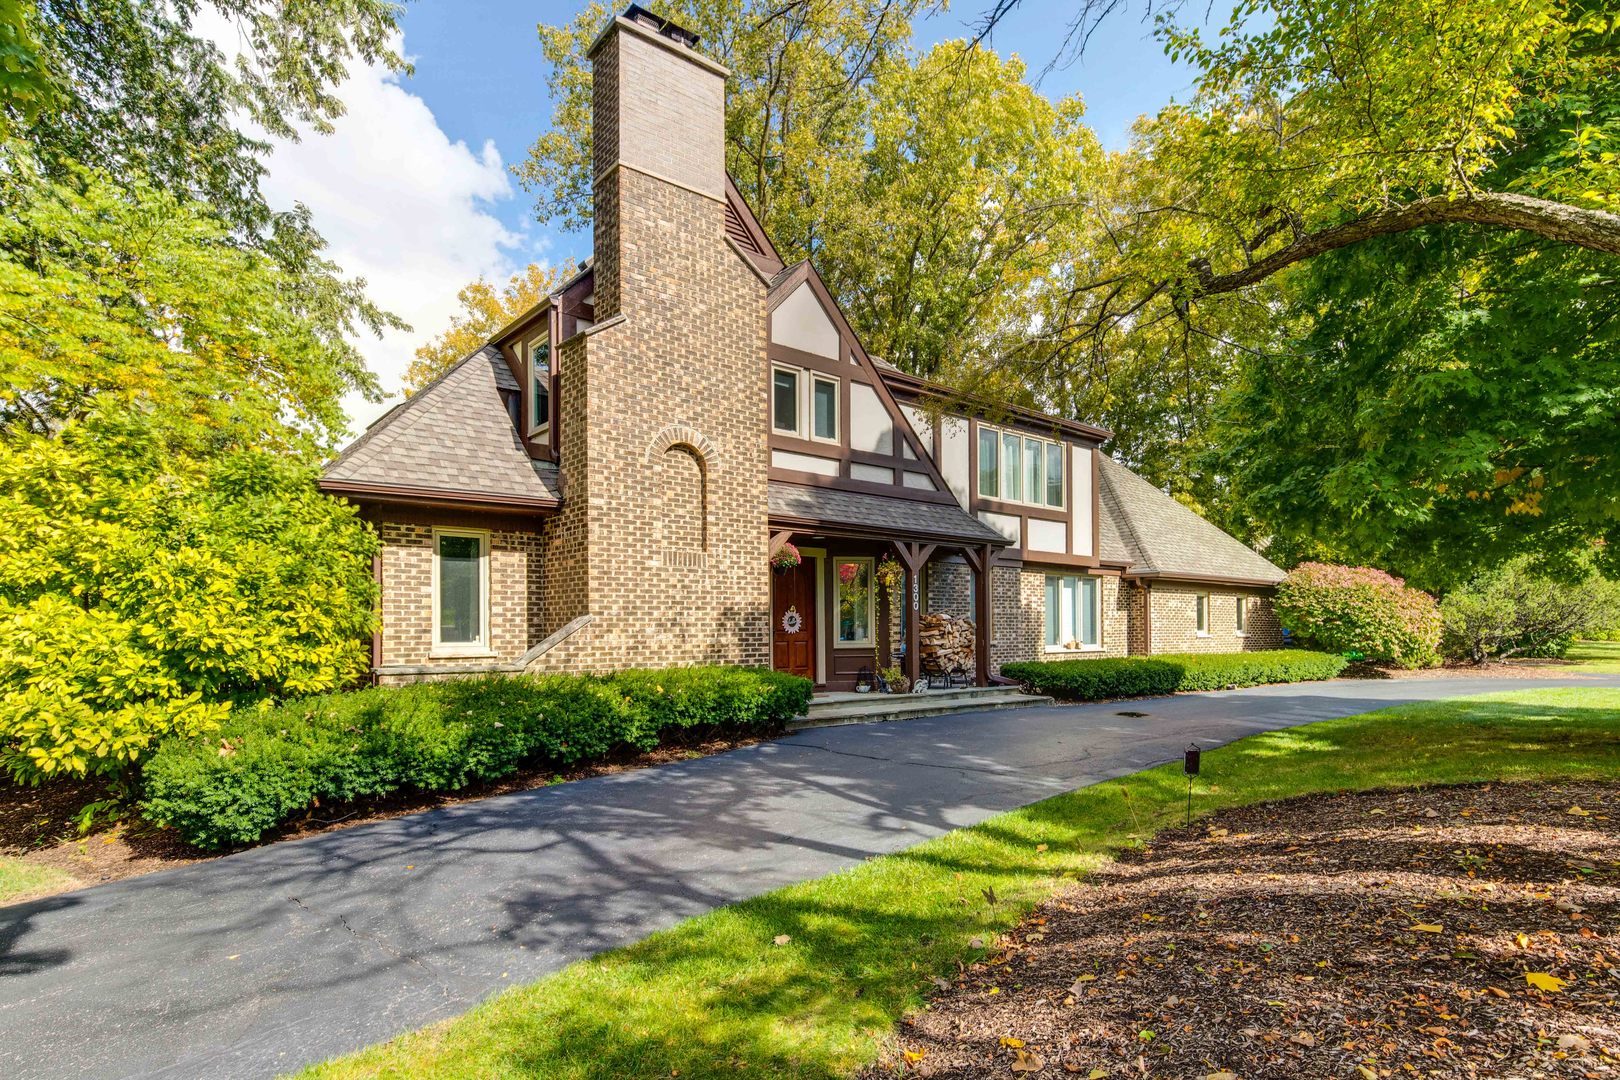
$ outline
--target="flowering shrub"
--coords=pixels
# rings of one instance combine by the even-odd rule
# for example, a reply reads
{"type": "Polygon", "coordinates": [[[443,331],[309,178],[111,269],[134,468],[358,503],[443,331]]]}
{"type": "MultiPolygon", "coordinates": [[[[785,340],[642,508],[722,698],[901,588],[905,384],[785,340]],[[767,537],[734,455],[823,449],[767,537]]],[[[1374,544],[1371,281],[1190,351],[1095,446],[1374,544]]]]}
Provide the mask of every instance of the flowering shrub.
{"type": "Polygon", "coordinates": [[[1308,562],[1296,567],[1280,585],[1274,603],[1280,622],[1293,636],[1317,648],[1338,653],[1359,653],[1367,659],[1413,668],[1437,664],[1441,627],[1440,611],[1432,596],[1379,569],[1308,562]]]}

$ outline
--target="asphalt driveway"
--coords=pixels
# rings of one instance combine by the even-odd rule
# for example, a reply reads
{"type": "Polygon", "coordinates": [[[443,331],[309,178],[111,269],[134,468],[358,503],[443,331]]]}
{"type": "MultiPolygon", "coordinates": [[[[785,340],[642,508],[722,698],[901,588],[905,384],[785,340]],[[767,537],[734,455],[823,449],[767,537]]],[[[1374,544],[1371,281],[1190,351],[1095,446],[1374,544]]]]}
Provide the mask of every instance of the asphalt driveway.
{"type": "Polygon", "coordinates": [[[726,903],[839,869],[1045,797],[1171,759],[1193,738],[1207,747],[1259,732],[1416,700],[1549,686],[1620,686],[1620,678],[1590,676],[1541,681],[1437,679],[1300,684],[1114,704],[1026,709],[817,730],[713,757],[502,796],[343,830],[0,910],[0,1075],[11,1080],[90,1077],[268,1078],[463,1011],[492,993],[726,903]]]}

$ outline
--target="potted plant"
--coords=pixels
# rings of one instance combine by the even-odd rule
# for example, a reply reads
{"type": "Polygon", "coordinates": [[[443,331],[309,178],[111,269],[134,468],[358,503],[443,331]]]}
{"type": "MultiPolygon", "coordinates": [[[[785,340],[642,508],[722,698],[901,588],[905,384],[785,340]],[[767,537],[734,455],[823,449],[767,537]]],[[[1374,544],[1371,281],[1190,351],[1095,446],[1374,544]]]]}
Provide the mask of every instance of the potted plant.
{"type": "Polygon", "coordinates": [[[855,688],[856,693],[867,693],[871,691],[873,684],[873,675],[871,669],[864,666],[858,670],[856,677],[855,688]]]}
{"type": "Polygon", "coordinates": [[[881,670],[880,674],[888,692],[898,694],[907,692],[910,688],[910,681],[898,665],[894,665],[881,670]]]}
{"type": "Polygon", "coordinates": [[[790,570],[800,565],[802,558],[798,549],[791,543],[785,543],[770,556],[770,566],[777,571],[783,571],[790,570]]]}

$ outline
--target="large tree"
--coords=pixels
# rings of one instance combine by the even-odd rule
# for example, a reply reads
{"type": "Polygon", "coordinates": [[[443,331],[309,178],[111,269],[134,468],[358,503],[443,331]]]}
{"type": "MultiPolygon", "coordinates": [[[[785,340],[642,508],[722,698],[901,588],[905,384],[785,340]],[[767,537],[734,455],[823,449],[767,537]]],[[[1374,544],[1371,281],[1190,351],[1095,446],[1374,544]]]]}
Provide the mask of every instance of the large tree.
{"type": "MultiPolygon", "coordinates": [[[[919,374],[946,377],[1022,335],[1027,327],[1021,299],[1054,261],[1100,156],[1076,98],[1050,102],[1026,83],[1023,63],[950,41],[919,55],[910,48],[910,19],[932,7],[917,0],[843,0],[815,4],[681,1],[653,6],[703,35],[703,48],[731,69],[726,115],[728,168],[785,258],[810,256],[875,353],[919,374]]],[[[609,15],[595,4],[567,26],[539,28],[554,105],[551,129],[540,137],[516,173],[537,196],[537,216],[575,228],[589,224],[590,78],[585,52],[609,15]]]]}
{"type": "MultiPolygon", "coordinates": [[[[18,130],[53,177],[91,164],[119,176],[139,176],[152,185],[210,204],[220,216],[245,233],[263,232],[272,215],[259,190],[266,143],[242,123],[246,119],[271,137],[297,138],[302,127],[325,133],[344,108],[335,92],[352,63],[381,63],[400,71],[408,67],[397,50],[399,4],[386,0],[330,0],[320,3],[284,3],[277,0],[26,0],[24,27],[50,80],[49,107],[18,118],[17,102],[0,99],[20,122],[18,130]],[[240,55],[229,58],[198,29],[205,14],[228,27],[240,55]]],[[[0,7],[0,28],[9,21],[0,7]]]]}
{"type": "Polygon", "coordinates": [[[525,313],[574,275],[577,269],[571,260],[556,266],[529,265],[525,270],[511,276],[505,286],[499,288],[482,277],[459,290],[458,297],[461,310],[452,315],[449,327],[418,348],[405,376],[406,392],[415,393],[481,345],[508,323],[525,313]]]}

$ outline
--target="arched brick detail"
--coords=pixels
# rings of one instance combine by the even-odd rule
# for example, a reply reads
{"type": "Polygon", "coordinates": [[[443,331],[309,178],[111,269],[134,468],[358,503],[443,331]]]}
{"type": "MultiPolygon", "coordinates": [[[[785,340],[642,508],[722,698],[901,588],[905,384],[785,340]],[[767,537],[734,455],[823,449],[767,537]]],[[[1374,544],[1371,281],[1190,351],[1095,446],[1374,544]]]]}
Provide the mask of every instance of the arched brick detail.
{"type": "Polygon", "coordinates": [[[710,439],[694,428],[682,425],[672,425],[665,428],[656,435],[649,446],[646,456],[648,462],[652,463],[671,448],[684,447],[690,450],[701,460],[705,473],[712,476],[719,467],[719,455],[710,439]]]}

